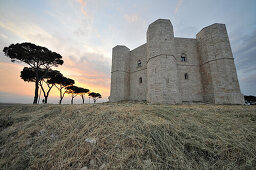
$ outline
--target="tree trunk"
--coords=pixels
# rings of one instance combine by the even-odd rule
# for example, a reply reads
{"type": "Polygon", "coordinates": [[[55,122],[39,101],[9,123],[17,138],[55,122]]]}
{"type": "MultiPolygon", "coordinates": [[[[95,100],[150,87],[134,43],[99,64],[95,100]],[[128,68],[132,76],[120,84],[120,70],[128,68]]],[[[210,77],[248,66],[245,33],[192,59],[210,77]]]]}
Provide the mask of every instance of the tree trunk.
{"type": "Polygon", "coordinates": [[[47,104],[48,96],[45,96],[45,99],[44,103],[47,104]]]}
{"type": "Polygon", "coordinates": [[[63,103],[62,102],[62,100],[63,98],[61,94],[59,104],[63,103]]]}
{"type": "Polygon", "coordinates": [[[92,99],[94,100],[94,105],[96,101],[96,99],[92,99]]]}
{"type": "Polygon", "coordinates": [[[38,103],[37,104],[41,103],[40,102],[41,92],[42,90],[40,88],[40,91],[38,99],[38,103]]]}
{"type": "Polygon", "coordinates": [[[59,104],[60,104],[62,103],[62,99],[64,98],[60,98],[59,104]]]}
{"type": "Polygon", "coordinates": [[[38,98],[38,92],[39,86],[39,82],[40,81],[36,80],[35,85],[35,94],[33,104],[37,104],[38,98]]]}
{"type": "Polygon", "coordinates": [[[51,88],[49,88],[49,89],[45,96],[44,95],[45,99],[45,104],[47,104],[48,98],[51,88]]]}
{"type": "MultiPolygon", "coordinates": [[[[39,104],[41,93],[42,90],[43,92],[43,94],[44,98],[46,97],[46,95],[45,91],[43,87],[43,84],[42,83],[44,82],[40,81],[39,84],[41,88],[40,87],[40,91],[38,103],[39,104]]],[[[45,103],[45,99],[42,99],[44,100],[42,101],[43,105],[45,103]]]]}
{"type": "Polygon", "coordinates": [[[59,104],[61,104],[63,98],[62,93],[62,88],[59,89],[60,93],[60,99],[59,104]]]}
{"type": "Polygon", "coordinates": [[[72,105],[73,103],[73,101],[74,97],[72,95],[71,99],[72,97],[71,102],[72,105]]]}
{"type": "Polygon", "coordinates": [[[85,96],[81,95],[83,103],[84,105],[84,97],[85,96]]]}

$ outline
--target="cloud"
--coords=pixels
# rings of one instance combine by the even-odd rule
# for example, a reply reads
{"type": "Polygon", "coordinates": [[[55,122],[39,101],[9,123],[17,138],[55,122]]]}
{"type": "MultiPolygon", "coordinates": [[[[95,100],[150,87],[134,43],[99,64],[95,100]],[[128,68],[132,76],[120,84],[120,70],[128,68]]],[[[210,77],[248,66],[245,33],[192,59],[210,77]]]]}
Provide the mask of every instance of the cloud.
{"type": "Polygon", "coordinates": [[[256,54],[256,30],[252,32],[245,34],[238,34],[236,31],[232,39],[232,48],[235,60],[236,67],[240,85],[242,93],[246,94],[247,95],[256,95],[255,87],[256,81],[256,62],[255,58],[256,54]]]}
{"type": "Polygon", "coordinates": [[[178,0],[178,2],[175,9],[174,14],[176,15],[178,12],[183,2],[183,0],[178,0]]]}
{"type": "Polygon", "coordinates": [[[86,4],[84,0],[77,0],[83,7],[87,5],[86,4]]]}
{"type": "Polygon", "coordinates": [[[76,84],[81,84],[85,87],[90,89],[92,91],[97,91],[103,94],[104,99],[105,98],[109,96],[110,78],[110,64],[108,60],[100,54],[92,53],[85,53],[80,57],[76,57],[70,56],[65,58],[65,64],[60,68],[59,69],[67,76],[74,79],[76,82],[76,84]]]}
{"type": "Polygon", "coordinates": [[[87,13],[84,8],[86,7],[86,3],[85,0],[76,0],[80,3],[81,7],[81,11],[86,17],[87,15],[87,13]]]}
{"type": "MultiPolygon", "coordinates": [[[[256,82],[256,73],[253,73],[253,74],[243,77],[241,74],[240,78],[241,77],[239,82],[242,93],[246,95],[252,95],[256,96],[255,86],[256,82]]],[[[239,76],[239,73],[238,74],[239,76]]]]}
{"type": "Polygon", "coordinates": [[[255,58],[256,54],[256,31],[252,32],[252,33],[245,36],[243,35],[239,36],[238,41],[234,41],[234,48],[233,48],[235,60],[237,65],[238,70],[247,73],[251,71],[255,71],[256,73],[256,62],[255,58]]]}
{"type": "Polygon", "coordinates": [[[0,37],[1,37],[5,39],[9,39],[7,38],[9,37],[4,34],[0,33],[0,37]]]}
{"type": "Polygon", "coordinates": [[[43,37],[48,39],[53,37],[49,34],[47,32],[37,25],[32,23],[28,24],[25,24],[21,22],[19,23],[13,22],[6,19],[1,18],[0,22],[0,26],[11,32],[15,33],[18,36],[26,40],[28,40],[28,37],[32,35],[38,36],[36,35],[42,36],[37,38],[41,38],[43,37]]]}
{"type": "Polygon", "coordinates": [[[132,15],[126,15],[124,16],[125,20],[131,23],[136,22],[140,19],[140,17],[134,14],[132,15]]]}

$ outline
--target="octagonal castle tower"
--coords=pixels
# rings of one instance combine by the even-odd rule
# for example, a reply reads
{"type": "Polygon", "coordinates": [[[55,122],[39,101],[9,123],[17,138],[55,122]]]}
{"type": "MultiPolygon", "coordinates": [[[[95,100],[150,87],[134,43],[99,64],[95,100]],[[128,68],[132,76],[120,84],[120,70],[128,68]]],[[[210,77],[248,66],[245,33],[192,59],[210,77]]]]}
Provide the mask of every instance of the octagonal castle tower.
{"type": "Polygon", "coordinates": [[[116,102],[126,100],[146,101],[150,103],[156,103],[175,104],[191,102],[201,102],[219,104],[244,104],[244,99],[240,89],[233,57],[226,28],[224,24],[214,24],[204,28],[196,35],[196,38],[184,38],[174,37],[173,27],[169,19],[159,19],[149,25],[147,32],[147,42],[144,44],[132,50],[124,46],[117,46],[113,48],[112,55],[111,90],[109,98],[110,102],[116,102]]]}
{"type": "Polygon", "coordinates": [[[129,63],[130,49],[125,46],[120,46],[118,45],[112,49],[112,61],[111,80],[111,90],[110,101],[115,102],[125,100],[129,100],[129,90],[130,92],[129,85],[129,76],[130,78],[129,71],[129,63]]]}
{"type": "Polygon", "coordinates": [[[147,94],[147,101],[151,103],[167,103],[174,104],[181,103],[180,93],[178,88],[177,65],[175,55],[175,48],[173,27],[170,20],[160,19],[149,25],[147,32],[147,71],[148,81],[147,85],[148,89],[147,94]]]}
{"type": "Polygon", "coordinates": [[[202,95],[205,102],[219,104],[244,104],[244,96],[241,94],[235,65],[233,56],[227,32],[225,24],[214,24],[209,26],[202,29],[196,36],[198,45],[198,49],[200,57],[200,66],[202,81],[203,91],[202,95]]]}

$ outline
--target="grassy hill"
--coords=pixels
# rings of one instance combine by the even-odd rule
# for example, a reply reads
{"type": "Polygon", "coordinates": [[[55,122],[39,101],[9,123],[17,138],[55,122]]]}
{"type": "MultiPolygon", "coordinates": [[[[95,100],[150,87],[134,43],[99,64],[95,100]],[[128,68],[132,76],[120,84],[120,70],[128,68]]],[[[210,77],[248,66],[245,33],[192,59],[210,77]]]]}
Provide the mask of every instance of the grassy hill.
{"type": "Polygon", "coordinates": [[[256,106],[240,106],[200,105],[149,105],[141,103],[119,103],[115,104],[105,103],[106,104],[64,105],[0,105],[0,169],[78,169],[85,167],[92,169],[210,169],[251,169],[256,167],[256,106]]]}

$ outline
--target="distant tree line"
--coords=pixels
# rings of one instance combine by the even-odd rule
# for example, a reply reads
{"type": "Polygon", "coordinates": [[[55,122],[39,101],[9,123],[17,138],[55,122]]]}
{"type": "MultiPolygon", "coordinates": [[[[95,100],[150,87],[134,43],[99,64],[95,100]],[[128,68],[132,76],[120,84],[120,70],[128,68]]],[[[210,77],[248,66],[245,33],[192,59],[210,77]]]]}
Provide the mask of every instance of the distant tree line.
{"type": "Polygon", "coordinates": [[[50,69],[53,67],[57,67],[63,64],[64,62],[61,55],[55,52],[53,52],[46,48],[28,42],[22,43],[12,44],[8,47],[4,47],[3,51],[5,55],[10,58],[12,62],[22,62],[26,63],[30,67],[24,67],[20,75],[21,79],[27,82],[35,82],[35,92],[34,97],[33,104],[39,104],[39,89],[41,89],[43,93],[44,98],[42,103],[47,103],[50,92],[53,87],[57,88],[59,92],[59,98],[60,96],[59,104],[61,104],[65,94],[69,94],[71,97],[71,104],[73,104],[73,100],[77,95],[81,96],[84,105],[85,96],[87,95],[93,98],[94,103],[100,98],[102,98],[101,94],[93,92],[90,92],[90,90],[85,88],[74,86],[75,82],[73,79],[68,78],[63,75],[60,71],[50,69]]]}
{"type": "Polygon", "coordinates": [[[256,105],[256,96],[245,96],[247,95],[244,96],[245,102],[246,103],[252,105],[256,105]]]}

